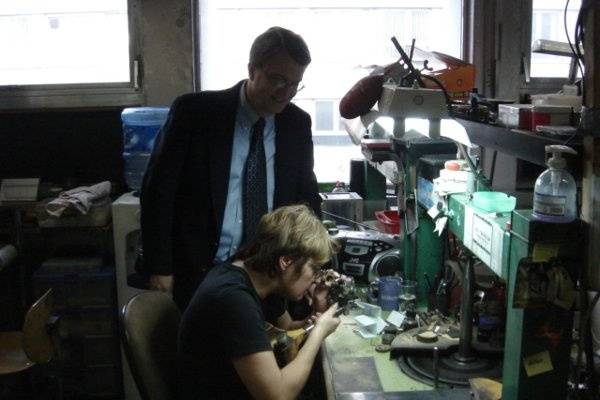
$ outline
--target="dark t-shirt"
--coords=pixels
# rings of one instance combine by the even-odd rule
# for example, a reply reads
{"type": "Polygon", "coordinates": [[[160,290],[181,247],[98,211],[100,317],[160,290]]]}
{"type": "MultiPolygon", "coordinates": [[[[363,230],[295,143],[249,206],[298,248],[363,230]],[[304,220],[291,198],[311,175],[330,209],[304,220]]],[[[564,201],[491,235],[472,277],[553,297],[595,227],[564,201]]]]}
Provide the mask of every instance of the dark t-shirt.
{"type": "Polygon", "coordinates": [[[246,272],[240,268],[226,263],[213,267],[197,290],[183,316],[180,327],[178,343],[178,398],[182,400],[217,399],[239,399],[252,398],[241,381],[234,368],[231,359],[272,349],[265,330],[265,321],[274,321],[285,312],[285,302],[280,296],[271,296],[263,301],[259,298],[246,272]]]}

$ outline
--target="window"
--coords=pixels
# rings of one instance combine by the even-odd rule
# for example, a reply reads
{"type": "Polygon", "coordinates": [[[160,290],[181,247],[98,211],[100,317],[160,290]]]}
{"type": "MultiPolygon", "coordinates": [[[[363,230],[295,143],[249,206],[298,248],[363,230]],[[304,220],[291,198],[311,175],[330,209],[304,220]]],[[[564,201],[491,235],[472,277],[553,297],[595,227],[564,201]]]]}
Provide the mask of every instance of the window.
{"type": "Polygon", "coordinates": [[[266,0],[254,2],[246,0],[200,0],[200,85],[203,90],[228,88],[247,75],[248,53],[253,39],[273,25],[283,26],[301,35],[307,42],[313,60],[306,71],[303,82],[306,86],[293,101],[312,116],[315,148],[315,171],[320,182],[341,181],[349,182],[350,158],[361,156],[360,148],[353,145],[340,124],[338,111],[339,101],[355,82],[369,73],[373,65],[386,65],[397,60],[399,56],[390,39],[394,35],[404,47],[415,37],[417,46],[425,50],[433,50],[461,57],[462,0],[355,0],[342,2],[338,0],[266,0]],[[441,25],[445,29],[431,29],[441,25]]]}
{"type": "Polygon", "coordinates": [[[330,100],[318,100],[314,102],[316,107],[315,112],[315,130],[320,131],[332,131],[334,126],[333,115],[334,114],[333,109],[334,103],[330,100]]]}
{"type": "MultiPolygon", "coordinates": [[[[565,17],[565,8],[566,0],[533,0],[533,5],[531,39],[531,44],[540,39],[545,39],[567,43],[567,38],[564,25],[565,17]]],[[[568,75],[571,58],[547,54],[531,53],[531,77],[555,77],[566,78],[568,75]]],[[[571,41],[573,42],[575,24],[581,3],[581,0],[570,0],[566,15],[567,27],[571,41]]]]}
{"type": "MultiPolygon", "coordinates": [[[[29,96],[29,103],[45,96],[44,105],[70,106],[55,96],[76,98],[74,105],[81,103],[83,98],[76,96],[86,94],[118,88],[127,88],[133,91],[132,66],[136,63],[130,62],[129,4],[137,0],[22,0],[0,2],[0,55],[0,96],[7,98],[29,96]],[[54,98],[49,103],[48,98],[54,98]]],[[[90,105],[104,105],[97,95],[90,105]]],[[[10,104],[18,106],[20,102],[16,101],[10,104]]]]}
{"type": "Polygon", "coordinates": [[[55,1],[29,0],[31,1],[3,2],[0,6],[0,36],[13,39],[0,41],[0,85],[18,85],[117,82],[129,82],[129,61],[127,7],[126,0],[76,1],[55,1]]]}

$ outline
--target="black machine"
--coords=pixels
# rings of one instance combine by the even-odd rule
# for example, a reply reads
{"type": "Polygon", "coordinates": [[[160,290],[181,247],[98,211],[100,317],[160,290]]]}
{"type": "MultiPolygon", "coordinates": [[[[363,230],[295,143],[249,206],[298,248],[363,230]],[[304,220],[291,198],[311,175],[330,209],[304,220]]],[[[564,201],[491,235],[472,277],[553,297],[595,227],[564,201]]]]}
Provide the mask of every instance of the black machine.
{"type": "Polygon", "coordinates": [[[400,249],[400,241],[397,236],[371,231],[348,231],[342,230],[334,236],[341,243],[341,248],[334,260],[333,266],[341,273],[352,277],[358,282],[370,283],[380,276],[400,275],[403,271],[403,255],[400,249]]]}

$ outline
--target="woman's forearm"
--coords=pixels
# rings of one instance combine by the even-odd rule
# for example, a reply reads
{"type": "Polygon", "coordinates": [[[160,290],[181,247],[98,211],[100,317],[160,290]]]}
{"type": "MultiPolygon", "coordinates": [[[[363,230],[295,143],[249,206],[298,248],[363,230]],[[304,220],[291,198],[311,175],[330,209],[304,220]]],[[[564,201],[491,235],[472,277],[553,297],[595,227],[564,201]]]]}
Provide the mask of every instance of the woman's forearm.
{"type": "Polygon", "coordinates": [[[281,370],[282,383],[284,387],[284,393],[289,393],[291,399],[295,399],[306,383],[314,362],[316,356],[324,339],[325,335],[316,327],[311,332],[306,341],[294,360],[281,370]]]}

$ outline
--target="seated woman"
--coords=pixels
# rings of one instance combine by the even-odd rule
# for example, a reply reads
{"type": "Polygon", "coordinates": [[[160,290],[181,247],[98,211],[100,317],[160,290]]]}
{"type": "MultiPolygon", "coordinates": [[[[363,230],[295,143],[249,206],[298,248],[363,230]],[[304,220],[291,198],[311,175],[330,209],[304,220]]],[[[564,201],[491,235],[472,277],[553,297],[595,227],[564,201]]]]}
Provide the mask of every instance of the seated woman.
{"type": "Polygon", "coordinates": [[[307,207],[299,205],[283,207],[263,216],[258,226],[255,244],[242,256],[231,263],[224,263],[213,268],[198,288],[190,304],[184,313],[180,327],[178,349],[178,399],[295,399],[305,384],[320,346],[324,339],[338,327],[340,321],[335,315],[337,304],[333,305],[317,318],[315,325],[295,359],[282,369],[278,366],[265,329],[265,320],[275,321],[280,327],[294,326],[285,308],[283,299],[299,300],[310,291],[322,265],[329,260],[338,248],[321,223],[307,207]]]}

